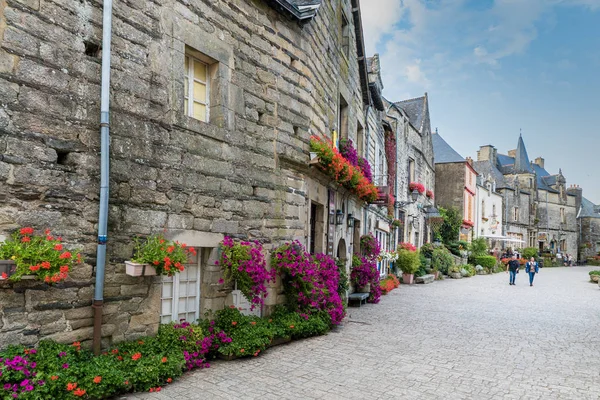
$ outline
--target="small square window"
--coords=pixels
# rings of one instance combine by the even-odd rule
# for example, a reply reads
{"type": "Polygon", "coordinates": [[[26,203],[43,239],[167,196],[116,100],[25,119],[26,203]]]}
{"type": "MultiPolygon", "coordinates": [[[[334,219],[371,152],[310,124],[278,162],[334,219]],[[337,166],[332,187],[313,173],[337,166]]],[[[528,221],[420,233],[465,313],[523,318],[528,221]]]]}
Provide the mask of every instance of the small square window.
{"type": "Polygon", "coordinates": [[[204,122],[209,122],[209,93],[210,89],[209,78],[209,65],[190,54],[186,52],[185,60],[184,95],[184,113],[188,116],[204,122]]]}

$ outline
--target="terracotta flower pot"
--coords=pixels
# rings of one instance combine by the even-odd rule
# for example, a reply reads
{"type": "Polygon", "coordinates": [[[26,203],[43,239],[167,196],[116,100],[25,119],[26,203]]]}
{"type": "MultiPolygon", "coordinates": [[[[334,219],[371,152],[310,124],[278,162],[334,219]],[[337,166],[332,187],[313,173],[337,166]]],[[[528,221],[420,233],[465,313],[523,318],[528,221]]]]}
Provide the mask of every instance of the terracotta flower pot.
{"type": "Polygon", "coordinates": [[[126,274],[132,276],[156,276],[156,271],[154,267],[148,264],[135,263],[131,261],[125,261],[126,269],[126,274]]]}
{"type": "Polygon", "coordinates": [[[403,273],[402,275],[402,279],[404,284],[413,284],[414,282],[414,274],[409,274],[403,273]]]}

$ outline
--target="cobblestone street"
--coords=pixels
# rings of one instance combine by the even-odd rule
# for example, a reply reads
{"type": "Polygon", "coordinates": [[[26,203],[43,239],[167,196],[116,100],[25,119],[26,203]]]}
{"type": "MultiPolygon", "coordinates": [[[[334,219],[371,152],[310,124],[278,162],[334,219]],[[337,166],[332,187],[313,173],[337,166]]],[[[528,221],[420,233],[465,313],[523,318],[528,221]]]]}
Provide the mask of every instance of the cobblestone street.
{"type": "Polygon", "coordinates": [[[600,346],[600,314],[597,307],[600,297],[599,285],[588,283],[588,267],[542,269],[531,288],[523,271],[517,276],[517,286],[508,286],[508,275],[504,273],[459,280],[447,280],[428,285],[403,286],[383,298],[380,304],[349,309],[349,321],[341,328],[329,335],[296,342],[270,349],[257,358],[215,363],[208,369],[188,374],[159,393],[131,395],[128,399],[402,399],[598,399],[600,395],[600,361],[597,350],[600,346]]]}

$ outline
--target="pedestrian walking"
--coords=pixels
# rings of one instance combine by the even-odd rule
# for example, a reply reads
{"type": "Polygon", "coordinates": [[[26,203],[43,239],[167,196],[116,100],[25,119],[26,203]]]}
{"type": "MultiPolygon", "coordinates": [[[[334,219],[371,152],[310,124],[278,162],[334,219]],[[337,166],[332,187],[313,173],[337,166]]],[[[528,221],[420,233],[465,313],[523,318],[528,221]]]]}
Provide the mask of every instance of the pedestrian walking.
{"type": "Polygon", "coordinates": [[[539,272],[539,266],[534,257],[531,257],[530,262],[529,260],[526,264],[526,271],[529,275],[530,286],[533,286],[533,282],[535,275],[535,274],[539,272]]]}
{"type": "Polygon", "coordinates": [[[510,278],[509,285],[515,285],[516,274],[518,273],[520,265],[519,260],[517,260],[517,256],[513,255],[511,260],[508,262],[506,271],[510,273],[510,278]]]}

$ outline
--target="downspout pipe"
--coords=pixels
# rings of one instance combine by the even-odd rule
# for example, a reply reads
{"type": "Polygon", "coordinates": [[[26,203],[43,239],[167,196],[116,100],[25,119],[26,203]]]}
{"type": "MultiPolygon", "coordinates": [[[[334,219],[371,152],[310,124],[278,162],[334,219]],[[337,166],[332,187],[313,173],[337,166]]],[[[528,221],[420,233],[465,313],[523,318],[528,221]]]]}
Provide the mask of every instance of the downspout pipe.
{"type": "Polygon", "coordinates": [[[101,167],[100,202],[99,206],[98,239],[96,265],[96,274],[94,298],[93,304],[94,316],[93,339],[93,350],[96,355],[100,354],[101,348],[101,337],[105,272],[107,235],[108,206],[109,194],[109,144],[110,136],[109,125],[110,117],[109,113],[110,91],[111,51],[112,19],[112,0],[103,0],[103,29],[102,52],[101,94],[100,121],[101,151],[100,155],[101,167]]]}

